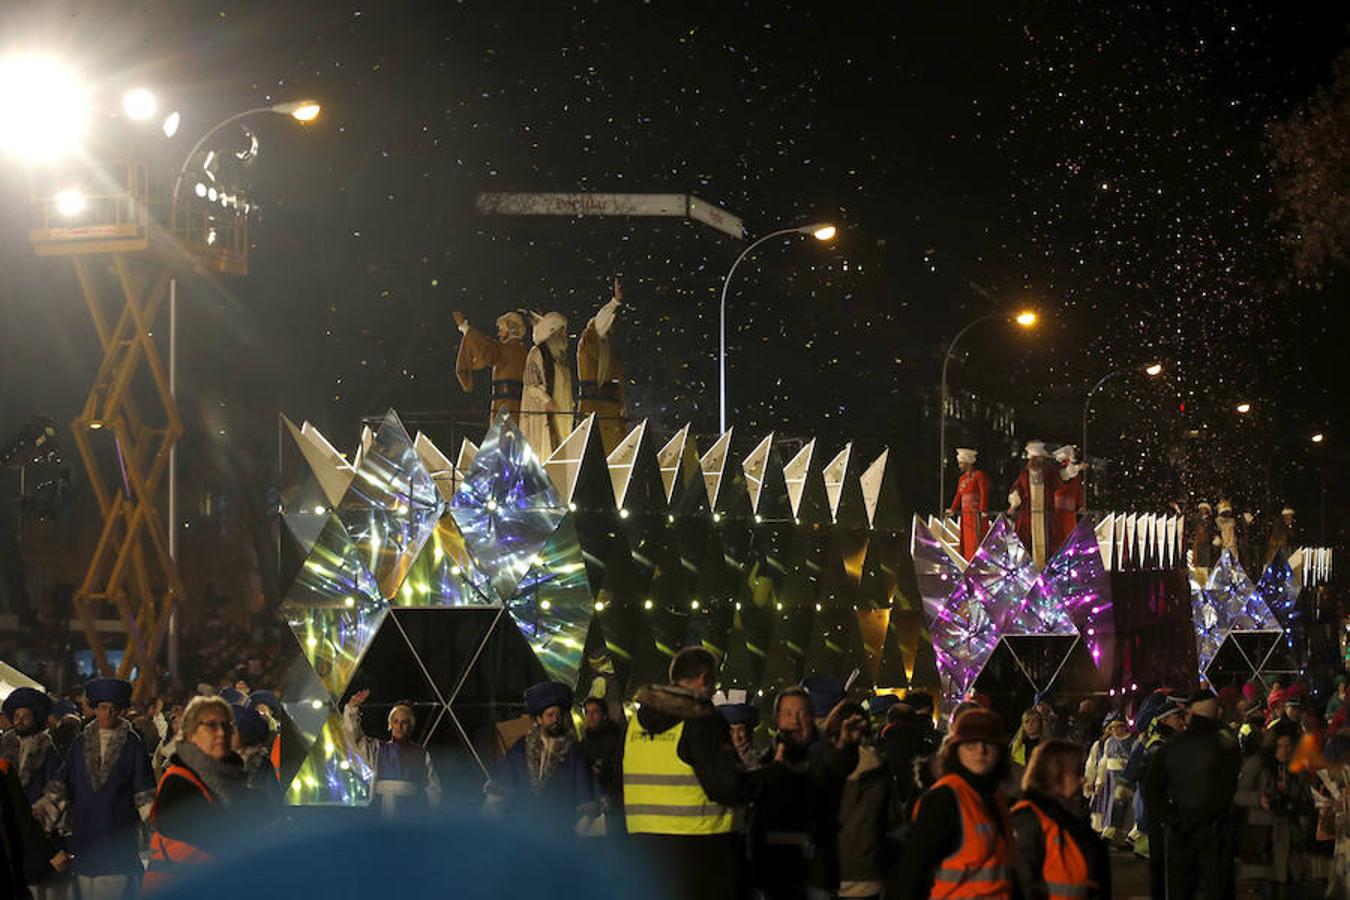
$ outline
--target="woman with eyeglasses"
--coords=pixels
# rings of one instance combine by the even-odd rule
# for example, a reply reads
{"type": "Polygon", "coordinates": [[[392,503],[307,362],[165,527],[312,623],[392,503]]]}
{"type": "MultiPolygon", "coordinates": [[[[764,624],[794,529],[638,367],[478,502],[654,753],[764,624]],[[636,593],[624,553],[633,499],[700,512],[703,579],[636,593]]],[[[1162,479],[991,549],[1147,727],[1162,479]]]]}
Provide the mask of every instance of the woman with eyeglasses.
{"type": "Polygon", "coordinates": [[[164,889],[193,866],[212,863],[223,842],[242,832],[221,819],[255,811],[260,805],[248,802],[247,775],[242,759],[231,749],[236,717],[231,705],[220,697],[194,697],[182,714],[178,746],[159,782],[149,821],[153,829],[149,864],[143,885],[143,893],[164,889]]]}

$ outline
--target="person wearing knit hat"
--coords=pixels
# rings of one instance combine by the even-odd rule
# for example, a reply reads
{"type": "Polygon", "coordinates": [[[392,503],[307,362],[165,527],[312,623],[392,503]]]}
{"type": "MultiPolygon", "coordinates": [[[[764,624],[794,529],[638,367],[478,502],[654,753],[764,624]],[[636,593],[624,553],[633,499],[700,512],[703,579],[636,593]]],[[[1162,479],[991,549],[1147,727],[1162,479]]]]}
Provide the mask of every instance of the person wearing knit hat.
{"type": "Polygon", "coordinates": [[[68,802],[73,826],[70,845],[80,897],[133,896],[144,871],[139,852],[139,825],[149,814],[156,787],[149,756],[136,730],[121,715],[131,702],[132,686],[128,681],[112,678],[96,678],[86,684],[84,693],[96,716],[76,739],[47,789],[55,802],[68,802]]]}
{"type": "Polygon", "coordinates": [[[1008,515],[1015,516],[1018,537],[1030,553],[1037,570],[1042,569],[1054,547],[1050,547],[1053,537],[1054,488],[1060,481],[1058,466],[1046,457],[1046,447],[1044,441],[1030,441],[1026,446],[1027,461],[1008,494],[1008,515]]]}
{"type": "Polygon", "coordinates": [[[554,450],[572,431],[574,406],[571,371],[567,359],[568,340],[567,331],[568,321],[561,313],[552,312],[536,316],[533,329],[534,345],[528,352],[525,364],[521,402],[521,429],[539,459],[546,460],[554,450]]]}
{"type": "Polygon", "coordinates": [[[560,682],[549,681],[535,684],[525,691],[524,700],[531,729],[505,753],[486,788],[488,811],[494,815],[517,815],[528,818],[543,816],[569,831],[578,826],[589,827],[589,822],[600,814],[599,798],[595,794],[590,769],[581,753],[572,716],[573,694],[571,688],[560,682]]]}
{"type": "Polygon", "coordinates": [[[1008,828],[1008,808],[999,786],[1007,778],[1006,734],[1001,717],[989,710],[971,708],[958,716],[938,755],[942,776],[917,801],[908,838],[893,884],[903,886],[900,897],[961,896],[977,896],[1008,897],[1013,895],[1012,870],[1015,854],[1008,828]]]}
{"type": "Polygon", "coordinates": [[[956,452],[958,464],[961,474],[958,481],[955,495],[947,512],[955,517],[959,512],[961,532],[961,552],[967,560],[972,559],[988,529],[988,513],[991,490],[990,479],[986,473],[976,468],[977,450],[970,448],[958,448],[956,452]]]}
{"type": "Polygon", "coordinates": [[[60,763],[60,759],[47,728],[52,705],[51,698],[41,690],[28,687],[20,687],[11,691],[4,701],[3,710],[12,727],[0,735],[0,758],[8,761],[12,771],[16,773],[30,805],[39,800],[47,783],[53,776],[60,763]]]}
{"type": "Polygon", "coordinates": [[[343,732],[348,744],[374,772],[372,804],[384,819],[409,819],[421,816],[439,804],[442,792],[430,754],[412,739],[416,724],[415,712],[408,703],[396,702],[392,704],[386,719],[391,739],[382,741],[367,734],[362,725],[361,708],[371,694],[371,689],[364,689],[353,694],[344,707],[342,721],[343,732]]]}
{"type": "Polygon", "coordinates": [[[270,757],[272,734],[267,719],[253,706],[236,704],[232,706],[235,724],[232,749],[242,758],[248,789],[260,792],[274,806],[279,807],[283,800],[277,773],[270,757]]]}
{"type": "Polygon", "coordinates": [[[472,327],[461,311],[454,310],[452,316],[462,336],[455,367],[456,376],[464,392],[472,392],[474,388],[474,372],[491,368],[491,421],[495,421],[499,414],[504,410],[519,422],[521,397],[527,352],[524,342],[527,329],[525,318],[519,312],[509,311],[496,319],[497,335],[496,339],[472,327]]]}

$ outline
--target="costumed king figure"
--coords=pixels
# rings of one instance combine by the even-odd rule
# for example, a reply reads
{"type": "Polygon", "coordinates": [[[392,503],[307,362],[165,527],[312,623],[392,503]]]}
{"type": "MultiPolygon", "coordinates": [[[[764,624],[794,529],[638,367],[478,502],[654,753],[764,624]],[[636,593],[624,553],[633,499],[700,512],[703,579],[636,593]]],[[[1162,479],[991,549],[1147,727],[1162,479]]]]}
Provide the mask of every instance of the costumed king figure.
{"type": "Polygon", "coordinates": [[[1088,467],[1087,463],[1075,461],[1077,448],[1073,445],[1064,445],[1055,450],[1054,457],[1059,465],[1059,481],[1055,484],[1052,548],[1058,550],[1076,527],[1080,515],[1085,511],[1085,495],[1082,472],[1088,467]]]}
{"type": "Polygon", "coordinates": [[[86,685],[85,695],[95,711],[95,718],[76,739],[49,789],[70,803],[72,818],[72,848],[79,895],[83,900],[120,900],[136,896],[144,870],[139,853],[139,824],[150,815],[156,787],[148,755],[139,736],[122,715],[131,704],[132,688],[129,682],[113,678],[95,678],[86,685]]]}
{"type": "Polygon", "coordinates": [[[1269,565],[1277,552],[1282,552],[1287,561],[1298,547],[1300,538],[1295,521],[1295,511],[1291,506],[1285,506],[1281,512],[1281,518],[1272,527],[1267,543],[1264,561],[1264,565],[1269,565]]]}
{"type": "Polygon", "coordinates": [[[620,279],[616,276],[614,280],[614,296],[587,323],[578,340],[577,349],[577,365],[578,379],[576,407],[579,419],[591,413],[595,413],[604,451],[608,456],[627,433],[626,412],[622,387],[623,371],[612,344],[611,337],[616,315],[621,303],[622,293],[620,279]]]}
{"type": "Polygon", "coordinates": [[[567,364],[567,320],[561,313],[552,312],[536,317],[533,328],[534,345],[526,357],[521,404],[521,429],[540,461],[546,461],[555,449],[570,433],[573,427],[573,401],[571,373],[567,364]]]}
{"type": "Polygon", "coordinates": [[[43,691],[28,687],[18,687],[3,702],[3,711],[13,727],[0,735],[0,758],[9,761],[12,771],[16,772],[30,806],[42,798],[47,783],[52,780],[61,761],[47,730],[48,720],[53,703],[43,691]]]}
{"type": "Polygon", "coordinates": [[[495,340],[472,327],[460,311],[451,313],[462,336],[456,363],[456,375],[463,390],[472,392],[474,385],[473,371],[491,368],[491,413],[493,422],[502,409],[506,409],[519,423],[523,375],[527,352],[523,342],[526,331],[526,321],[520,313],[508,312],[497,319],[498,336],[495,340]]]}
{"type": "Polygon", "coordinates": [[[1036,569],[1043,569],[1051,551],[1050,542],[1053,538],[1054,489],[1059,482],[1058,467],[1047,458],[1045,442],[1041,441],[1029,441],[1026,446],[1027,462],[1009,493],[1009,515],[1016,515],[1016,530],[1019,538],[1031,553],[1036,569]]]}
{"type": "Polygon", "coordinates": [[[1207,582],[1208,572],[1213,562],[1213,546],[1211,542],[1214,537],[1213,507],[1210,503],[1201,501],[1198,506],[1190,538],[1190,564],[1195,570],[1195,575],[1201,586],[1207,582]]]}
{"type": "Polygon", "coordinates": [[[969,448],[958,448],[956,452],[958,465],[961,472],[955,495],[949,509],[950,515],[960,515],[961,553],[968,560],[972,560],[988,529],[988,502],[990,490],[990,479],[986,473],[976,468],[977,450],[969,448]]]}
{"type": "Polygon", "coordinates": [[[1231,502],[1227,499],[1220,499],[1218,506],[1217,518],[1218,534],[1211,542],[1221,553],[1227,551],[1235,563],[1240,562],[1240,547],[1237,534],[1237,522],[1231,502]]]}
{"type": "Polygon", "coordinates": [[[391,739],[385,742],[366,735],[361,727],[360,708],[370,694],[370,689],[357,692],[351,697],[343,711],[343,731],[348,742],[372,770],[374,774],[372,789],[382,817],[386,819],[410,818],[418,815],[439,804],[441,789],[429,754],[423,747],[413,742],[411,736],[415,721],[413,710],[406,704],[395,704],[388,716],[391,739]]]}

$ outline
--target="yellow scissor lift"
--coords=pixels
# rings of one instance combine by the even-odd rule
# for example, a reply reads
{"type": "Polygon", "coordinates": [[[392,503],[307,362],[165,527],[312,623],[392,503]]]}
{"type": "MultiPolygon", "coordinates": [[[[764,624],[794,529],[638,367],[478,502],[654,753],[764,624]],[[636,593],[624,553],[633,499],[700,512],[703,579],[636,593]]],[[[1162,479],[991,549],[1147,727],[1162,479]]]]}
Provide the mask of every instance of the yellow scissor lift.
{"type": "Polygon", "coordinates": [[[37,255],[69,257],[102,350],[102,360],[81,410],[71,422],[71,430],[101,512],[103,529],[74,598],[74,606],[99,673],[134,678],[136,698],[144,699],[157,680],[160,656],[174,605],[184,595],[159,505],[172,449],[184,429],[155,336],[155,326],[166,303],[174,273],[182,270],[237,275],[247,274],[248,218],[245,213],[192,202],[177,212],[181,227],[172,231],[159,225],[153,213],[151,183],[144,164],[130,163],[33,180],[30,197],[33,219],[29,237],[37,255]],[[126,631],[126,648],[116,668],[111,665],[97,619],[112,606],[126,631]],[[59,187],[72,181],[97,187],[74,197],[59,187]]]}

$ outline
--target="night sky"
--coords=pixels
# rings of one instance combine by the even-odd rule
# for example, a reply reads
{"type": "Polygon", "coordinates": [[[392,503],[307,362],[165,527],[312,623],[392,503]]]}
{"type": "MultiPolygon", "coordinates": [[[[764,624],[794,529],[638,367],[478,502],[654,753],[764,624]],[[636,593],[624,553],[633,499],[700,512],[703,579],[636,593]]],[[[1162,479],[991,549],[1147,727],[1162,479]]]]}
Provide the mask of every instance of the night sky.
{"type": "MultiPolygon", "coordinates": [[[[207,3],[52,4],[9,18],[3,49],[42,47],[64,56],[111,92],[143,82],[185,113],[180,136],[136,149],[167,173],[202,130],[235,110],[313,95],[325,104],[321,120],[305,128],[276,115],[250,120],[262,151],[242,176],[261,207],[250,276],[183,284],[182,402],[195,430],[184,452],[231,474],[234,491],[261,497],[270,478],[276,410],[315,422],[340,445],[353,444],[361,417],[383,411],[479,413],[486,400],[464,396],[453,377],[455,308],[486,330],[506,308],[560,309],[571,317],[573,338],[621,272],[625,286],[620,336],[631,408],[665,436],[689,420],[705,435],[716,430],[716,313],[722,276],[743,245],[700,224],[656,219],[522,219],[478,216],[472,202],[479,190],[690,192],[743,218],[751,234],[826,219],[841,226],[833,246],[798,237],[765,244],[738,273],[730,297],[732,420],[746,449],[764,433],[819,438],[831,454],[849,438],[897,449],[917,507],[932,508],[937,440],[917,398],[934,387],[946,342],[966,321],[1001,307],[1037,306],[1044,325],[1029,335],[989,322],[963,340],[952,383],[1017,409],[1017,437],[1076,443],[1084,392],[1102,373],[1159,359],[1168,367],[1161,384],[1133,375],[1112,379],[1094,413],[1092,455],[1104,457],[1114,506],[1148,510],[1173,497],[1216,500],[1221,493],[1267,513],[1294,501],[1312,528],[1322,479],[1331,482],[1334,520],[1346,497],[1336,477],[1346,456],[1343,275],[1312,287],[1296,280],[1276,215],[1266,129],[1325,82],[1346,40],[1347,17],[1332,4],[1167,4],[207,3]],[[1240,399],[1255,407],[1244,421],[1231,412],[1240,399]]],[[[6,216],[1,247],[0,440],[40,411],[68,422],[97,363],[96,343],[67,265],[32,258],[16,216],[6,216]]],[[[11,168],[0,177],[5,196],[22,196],[23,178],[11,168]]],[[[243,132],[226,130],[216,146],[242,147],[243,132]]],[[[1012,467],[1010,444],[990,466],[1012,467]]]]}

